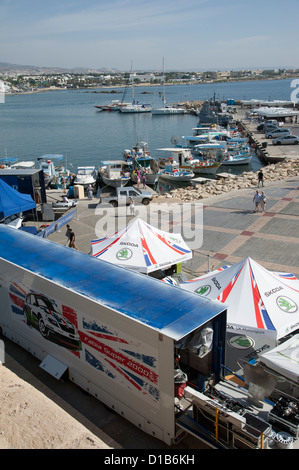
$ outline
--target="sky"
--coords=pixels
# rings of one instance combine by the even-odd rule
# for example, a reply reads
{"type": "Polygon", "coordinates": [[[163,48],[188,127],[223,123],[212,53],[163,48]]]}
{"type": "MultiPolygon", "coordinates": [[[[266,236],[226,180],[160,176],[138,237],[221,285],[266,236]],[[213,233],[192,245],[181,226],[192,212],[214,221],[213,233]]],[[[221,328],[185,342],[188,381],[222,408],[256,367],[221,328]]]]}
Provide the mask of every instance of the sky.
{"type": "Polygon", "coordinates": [[[115,0],[52,0],[48,2],[33,0],[0,0],[0,62],[23,65],[33,65],[45,67],[83,67],[98,69],[105,67],[128,71],[132,66],[133,70],[162,70],[162,62],[164,57],[165,70],[221,70],[288,67],[299,68],[299,26],[299,0],[115,0]]]}

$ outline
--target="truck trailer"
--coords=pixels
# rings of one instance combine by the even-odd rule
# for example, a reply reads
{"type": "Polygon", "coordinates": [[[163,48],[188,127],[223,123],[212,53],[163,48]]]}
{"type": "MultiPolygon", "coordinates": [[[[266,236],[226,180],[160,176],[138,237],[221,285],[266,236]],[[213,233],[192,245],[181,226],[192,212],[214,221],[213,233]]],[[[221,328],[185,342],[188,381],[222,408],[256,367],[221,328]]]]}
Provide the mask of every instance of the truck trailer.
{"type": "Polygon", "coordinates": [[[3,335],[17,343],[40,360],[43,368],[58,378],[67,373],[70,380],[147,433],[171,445],[182,431],[176,422],[178,411],[177,405],[183,398],[187,381],[197,387],[207,375],[215,382],[219,381],[224,352],[226,321],[226,309],[222,304],[172,286],[155,279],[94,258],[88,255],[39,237],[7,227],[0,227],[0,298],[1,304],[0,325],[3,335]]]}
{"type": "Polygon", "coordinates": [[[40,367],[58,379],[66,377],[142,430],[169,445],[173,445],[186,435],[191,434],[213,448],[269,448],[275,437],[277,445],[299,447],[299,400],[295,394],[288,395],[275,385],[282,380],[259,364],[243,363],[244,377],[224,375],[226,360],[226,305],[150,277],[112,264],[45,239],[7,226],[0,226],[0,328],[3,335],[21,346],[41,361],[40,367]]]}

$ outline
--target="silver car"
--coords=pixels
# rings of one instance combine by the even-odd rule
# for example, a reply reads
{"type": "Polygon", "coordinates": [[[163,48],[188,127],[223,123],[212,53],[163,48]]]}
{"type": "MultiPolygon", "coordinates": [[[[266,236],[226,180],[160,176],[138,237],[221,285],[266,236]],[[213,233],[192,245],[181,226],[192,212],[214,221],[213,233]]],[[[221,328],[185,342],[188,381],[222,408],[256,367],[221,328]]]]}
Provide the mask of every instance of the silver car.
{"type": "Polygon", "coordinates": [[[264,136],[267,138],[273,139],[288,135],[290,134],[290,129],[286,129],[280,128],[282,129],[278,129],[271,131],[270,131],[264,136]]]}
{"type": "Polygon", "coordinates": [[[299,137],[289,134],[291,135],[287,135],[276,138],[272,141],[273,145],[294,145],[299,144],[299,137]]]}

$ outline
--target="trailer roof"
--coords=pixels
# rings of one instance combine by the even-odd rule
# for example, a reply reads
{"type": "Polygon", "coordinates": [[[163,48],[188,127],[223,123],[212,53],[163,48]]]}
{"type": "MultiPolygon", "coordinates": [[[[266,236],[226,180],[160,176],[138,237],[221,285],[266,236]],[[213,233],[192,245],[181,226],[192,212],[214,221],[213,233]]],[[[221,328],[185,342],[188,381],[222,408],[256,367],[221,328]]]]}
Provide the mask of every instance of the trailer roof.
{"type": "Polygon", "coordinates": [[[178,340],[225,310],[225,306],[219,302],[205,298],[146,276],[95,258],[91,256],[28,233],[5,226],[0,225],[0,244],[2,251],[0,258],[28,270],[33,273],[84,296],[150,327],[173,339],[178,340]]]}

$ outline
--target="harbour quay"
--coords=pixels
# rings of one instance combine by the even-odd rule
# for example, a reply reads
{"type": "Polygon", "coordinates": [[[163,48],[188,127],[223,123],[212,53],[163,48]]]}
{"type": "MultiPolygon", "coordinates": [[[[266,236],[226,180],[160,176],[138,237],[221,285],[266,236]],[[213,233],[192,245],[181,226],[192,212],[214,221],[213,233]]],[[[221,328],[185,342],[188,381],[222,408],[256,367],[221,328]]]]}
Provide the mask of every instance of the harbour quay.
{"type": "Polygon", "coordinates": [[[266,139],[265,134],[257,130],[258,123],[267,122],[273,114],[273,119],[276,119],[282,123],[284,128],[289,129],[291,134],[299,137],[299,109],[285,109],[279,114],[271,113],[270,116],[265,110],[265,118],[262,113],[263,120],[259,119],[257,115],[252,114],[245,108],[237,107],[237,112],[235,116],[236,120],[243,130],[244,133],[255,152],[264,164],[275,163],[282,161],[288,158],[299,158],[299,150],[296,145],[274,145],[271,139],[266,139]]]}

